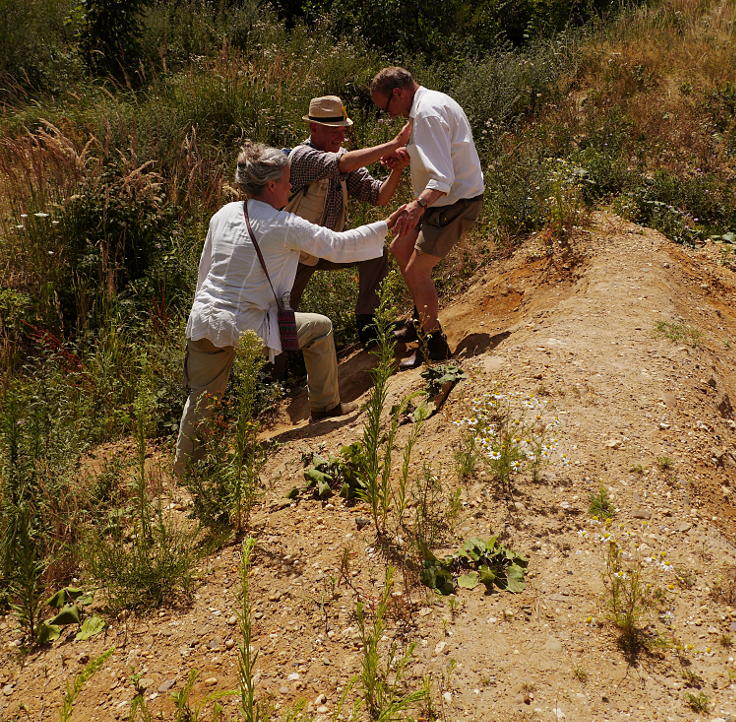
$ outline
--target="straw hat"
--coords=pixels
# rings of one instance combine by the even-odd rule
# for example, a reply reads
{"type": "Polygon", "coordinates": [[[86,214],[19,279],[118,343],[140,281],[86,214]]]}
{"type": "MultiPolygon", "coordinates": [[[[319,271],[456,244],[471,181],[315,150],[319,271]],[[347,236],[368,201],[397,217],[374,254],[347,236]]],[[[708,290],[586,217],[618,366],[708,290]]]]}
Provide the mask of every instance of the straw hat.
{"type": "Polygon", "coordinates": [[[303,120],[329,126],[352,126],[353,122],[347,115],[347,111],[340,98],[336,96],[324,96],[311,99],[309,107],[308,115],[302,117],[303,120]]]}

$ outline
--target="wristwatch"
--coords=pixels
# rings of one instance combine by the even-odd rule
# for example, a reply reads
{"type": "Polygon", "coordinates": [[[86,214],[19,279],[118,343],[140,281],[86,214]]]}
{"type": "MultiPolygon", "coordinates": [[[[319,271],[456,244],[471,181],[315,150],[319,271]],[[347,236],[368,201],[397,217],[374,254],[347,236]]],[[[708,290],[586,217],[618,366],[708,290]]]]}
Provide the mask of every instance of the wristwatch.
{"type": "Polygon", "coordinates": [[[426,210],[428,206],[427,200],[420,196],[416,198],[416,202],[417,202],[419,206],[426,210]]]}

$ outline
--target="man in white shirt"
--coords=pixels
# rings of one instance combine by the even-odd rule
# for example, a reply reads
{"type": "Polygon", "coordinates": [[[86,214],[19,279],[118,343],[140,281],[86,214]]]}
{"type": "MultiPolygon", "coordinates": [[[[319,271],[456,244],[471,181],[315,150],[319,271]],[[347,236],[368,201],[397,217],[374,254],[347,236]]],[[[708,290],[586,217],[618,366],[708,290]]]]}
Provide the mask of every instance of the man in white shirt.
{"type": "MultiPolygon", "coordinates": [[[[394,228],[395,238],[390,246],[415,302],[414,321],[406,330],[404,340],[410,340],[417,325],[425,337],[426,354],[432,361],[450,358],[451,353],[438,319],[438,296],[432,277],[432,271],[466,231],[474,225],[480,213],[484,188],[483,174],[467,117],[459,104],[446,94],[430,90],[418,84],[407,70],[397,67],[388,67],[380,71],[371,82],[371,96],[374,104],[392,117],[401,116],[413,121],[412,137],[406,147],[410,157],[411,181],[415,199],[404,206],[394,228]]],[[[413,368],[423,363],[425,351],[419,349],[400,367],[413,368]]]]}

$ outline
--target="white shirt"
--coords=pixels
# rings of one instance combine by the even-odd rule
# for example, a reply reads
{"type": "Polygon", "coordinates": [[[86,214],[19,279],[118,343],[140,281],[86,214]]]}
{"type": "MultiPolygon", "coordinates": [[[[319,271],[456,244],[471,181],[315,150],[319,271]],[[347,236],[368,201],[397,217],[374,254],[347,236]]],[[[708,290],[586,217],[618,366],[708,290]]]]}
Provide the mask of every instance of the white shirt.
{"type": "MultiPolygon", "coordinates": [[[[187,338],[195,341],[205,338],[218,347],[235,346],[242,332],[251,329],[261,337],[271,359],[282,350],[277,320],[277,303],[250,238],[245,222],[242,201],[225,204],[211,219],[199,265],[197,288],[186,328],[187,338]]],[[[250,199],[248,209],[252,229],[261,250],[274,289],[280,298],[289,293],[293,284],[301,251],[338,263],[367,260],[383,254],[383,242],[388,230],[385,221],[376,222],[343,232],[337,232],[311,223],[293,214],[277,210],[265,203],[250,199]]]]}
{"type": "Polygon", "coordinates": [[[416,197],[426,188],[438,190],[447,194],[436,201],[432,206],[443,206],[450,205],[462,199],[474,198],[484,192],[483,175],[467,117],[458,103],[448,95],[420,86],[415,93],[409,115],[414,122],[410,142],[406,147],[411,159],[410,167],[412,187],[416,197]]]}

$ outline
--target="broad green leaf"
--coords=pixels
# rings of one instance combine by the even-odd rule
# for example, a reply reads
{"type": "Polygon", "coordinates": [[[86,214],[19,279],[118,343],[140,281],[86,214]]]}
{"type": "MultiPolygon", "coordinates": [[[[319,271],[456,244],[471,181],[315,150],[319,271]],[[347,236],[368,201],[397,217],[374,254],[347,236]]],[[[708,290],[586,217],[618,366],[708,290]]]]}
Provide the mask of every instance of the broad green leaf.
{"type": "Polygon", "coordinates": [[[524,578],[525,570],[521,567],[515,564],[511,564],[506,570],[506,581],[505,588],[509,591],[515,593],[520,593],[525,587],[525,583],[524,578]]]}
{"type": "Polygon", "coordinates": [[[493,588],[494,584],[496,583],[497,577],[496,573],[489,567],[485,565],[481,565],[479,568],[479,576],[480,582],[484,584],[490,592],[493,588]]]}
{"type": "MultiPolygon", "coordinates": [[[[321,480],[317,482],[316,490],[316,494],[317,498],[322,500],[329,498],[332,494],[332,490],[328,482],[328,481],[321,480]]],[[[327,478],[329,481],[330,479],[328,476],[327,478]]]]}
{"type": "Polygon", "coordinates": [[[48,620],[41,623],[38,628],[37,635],[37,640],[40,645],[46,644],[58,639],[61,633],[61,627],[55,624],[52,624],[50,620],[48,620]]]}
{"type": "Polygon", "coordinates": [[[286,494],[286,498],[290,499],[294,499],[298,498],[299,493],[299,489],[298,487],[294,487],[286,494]]]}
{"type": "Polygon", "coordinates": [[[305,479],[309,482],[307,486],[311,487],[323,483],[329,484],[332,480],[331,476],[313,467],[309,467],[304,473],[305,479]]]}
{"type": "Polygon", "coordinates": [[[470,589],[474,589],[480,582],[479,575],[477,572],[470,572],[470,573],[463,575],[458,578],[458,586],[462,588],[470,589]]]}
{"type": "Polygon", "coordinates": [[[329,468],[329,461],[320,455],[315,453],[312,458],[311,466],[321,471],[323,471],[329,468]]]}
{"type": "Polygon", "coordinates": [[[63,625],[76,623],[77,625],[80,621],[80,617],[79,608],[75,605],[65,605],[56,616],[49,620],[49,623],[53,625],[63,625]]]}
{"type": "Polygon", "coordinates": [[[69,602],[73,601],[84,594],[83,589],[74,587],[65,587],[57,592],[47,600],[47,604],[57,609],[59,609],[69,602]]]}
{"type": "Polygon", "coordinates": [[[95,635],[104,629],[107,625],[105,620],[98,616],[94,615],[86,618],[83,622],[80,630],[75,637],[75,641],[84,641],[95,635]]]}
{"type": "Polygon", "coordinates": [[[63,607],[66,602],[65,588],[58,591],[47,600],[46,604],[56,609],[63,607]]]}

